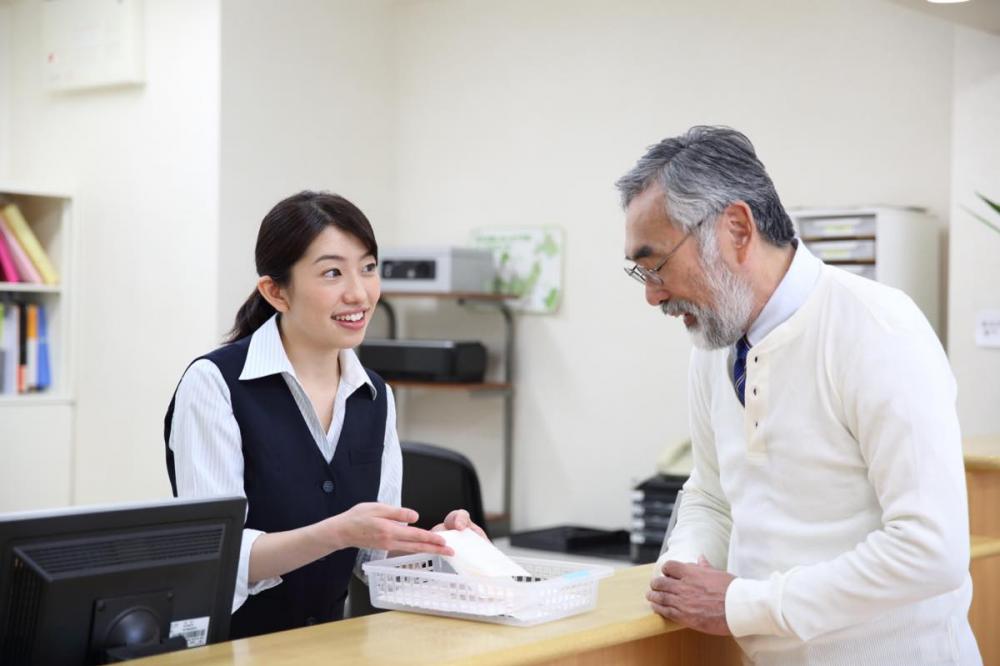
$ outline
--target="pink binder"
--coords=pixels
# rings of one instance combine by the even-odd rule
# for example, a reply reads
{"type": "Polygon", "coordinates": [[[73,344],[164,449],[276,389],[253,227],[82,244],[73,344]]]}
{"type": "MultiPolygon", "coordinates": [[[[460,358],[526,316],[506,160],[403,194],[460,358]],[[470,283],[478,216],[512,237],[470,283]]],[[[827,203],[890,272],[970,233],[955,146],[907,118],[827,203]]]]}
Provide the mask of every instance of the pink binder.
{"type": "Polygon", "coordinates": [[[15,267],[14,261],[9,249],[8,244],[4,235],[0,233],[0,281],[11,282],[20,282],[20,277],[15,267]]]}
{"type": "Polygon", "coordinates": [[[10,227],[2,213],[0,213],[0,234],[3,235],[9,249],[18,273],[22,282],[39,284],[43,283],[42,277],[21,246],[14,235],[10,227]]]}

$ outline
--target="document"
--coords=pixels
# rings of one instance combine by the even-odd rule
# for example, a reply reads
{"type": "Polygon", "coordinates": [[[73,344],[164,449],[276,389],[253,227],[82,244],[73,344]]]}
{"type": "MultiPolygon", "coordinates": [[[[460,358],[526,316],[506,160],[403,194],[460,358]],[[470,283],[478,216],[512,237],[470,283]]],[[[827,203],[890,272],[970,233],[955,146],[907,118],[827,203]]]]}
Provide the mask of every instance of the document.
{"type": "Polygon", "coordinates": [[[444,558],[457,574],[464,576],[495,577],[529,577],[532,575],[498,549],[489,541],[481,537],[472,530],[447,530],[438,533],[445,539],[448,546],[454,550],[455,556],[445,556],[444,558]]]}

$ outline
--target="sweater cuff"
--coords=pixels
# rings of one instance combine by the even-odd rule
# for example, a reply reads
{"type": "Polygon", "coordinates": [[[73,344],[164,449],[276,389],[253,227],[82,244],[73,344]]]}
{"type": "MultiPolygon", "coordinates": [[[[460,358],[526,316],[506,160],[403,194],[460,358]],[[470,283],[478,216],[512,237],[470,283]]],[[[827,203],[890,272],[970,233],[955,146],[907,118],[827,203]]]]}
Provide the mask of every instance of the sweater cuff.
{"type": "Polygon", "coordinates": [[[783,581],[779,574],[775,574],[768,580],[757,580],[737,578],[730,583],[725,595],[725,611],[727,624],[734,637],[741,637],[751,635],[786,635],[779,627],[781,590],[783,581]]]}
{"type": "Polygon", "coordinates": [[[654,578],[663,575],[662,570],[667,561],[676,561],[684,563],[695,564],[698,562],[698,554],[683,551],[682,549],[674,548],[666,551],[659,556],[655,564],[653,575],[654,578]]]}

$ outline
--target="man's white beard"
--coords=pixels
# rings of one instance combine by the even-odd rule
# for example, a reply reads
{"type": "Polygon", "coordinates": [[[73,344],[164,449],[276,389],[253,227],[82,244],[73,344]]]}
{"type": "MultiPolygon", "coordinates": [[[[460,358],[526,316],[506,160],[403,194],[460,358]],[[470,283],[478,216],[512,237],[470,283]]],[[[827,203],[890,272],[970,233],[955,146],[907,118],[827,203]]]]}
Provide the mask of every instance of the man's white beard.
{"type": "Polygon", "coordinates": [[[688,301],[672,299],[661,306],[662,311],[669,315],[691,314],[697,321],[687,329],[695,346],[709,350],[732,346],[746,331],[753,306],[752,290],[748,282],[728,269],[720,259],[716,239],[712,238],[701,250],[701,259],[705,278],[704,285],[711,296],[714,304],[712,308],[697,305],[688,301]]]}

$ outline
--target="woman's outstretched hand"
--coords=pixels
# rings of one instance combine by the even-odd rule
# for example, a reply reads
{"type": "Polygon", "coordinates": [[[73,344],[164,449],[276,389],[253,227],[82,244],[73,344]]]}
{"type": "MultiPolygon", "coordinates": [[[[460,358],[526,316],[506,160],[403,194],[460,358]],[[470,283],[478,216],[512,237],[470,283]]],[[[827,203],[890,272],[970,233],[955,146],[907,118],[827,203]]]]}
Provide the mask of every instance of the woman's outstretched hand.
{"type": "Polygon", "coordinates": [[[416,553],[420,552],[450,556],[454,554],[451,548],[447,547],[444,538],[430,531],[407,525],[418,520],[418,513],[410,509],[372,502],[358,504],[346,511],[319,523],[324,539],[336,550],[349,547],[416,553]]]}

